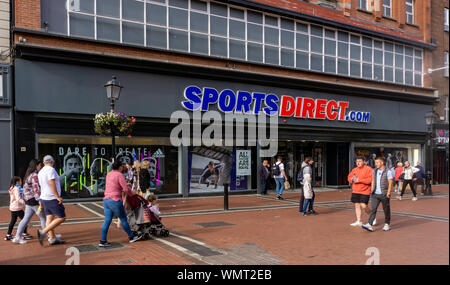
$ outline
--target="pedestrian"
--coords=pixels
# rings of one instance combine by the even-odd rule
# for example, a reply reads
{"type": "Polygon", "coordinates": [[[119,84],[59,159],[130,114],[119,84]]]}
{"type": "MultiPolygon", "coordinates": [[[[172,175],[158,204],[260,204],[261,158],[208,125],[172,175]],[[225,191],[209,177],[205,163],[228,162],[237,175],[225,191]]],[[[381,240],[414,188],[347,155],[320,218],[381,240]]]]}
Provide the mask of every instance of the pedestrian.
{"type": "Polygon", "coordinates": [[[411,166],[410,165],[409,161],[405,161],[405,166],[403,169],[402,175],[404,175],[404,180],[401,193],[399,197],[397,198],[402,201],[402,196],[403,196],[406,189],[406,186],[409,185],[412,192],[413,192],[413,196],[412,201],[417,201],[417,196],[415,188],[413,184],[413,182],[414,174],[420,171],[419,169],[411,166]]]}
{"type": "Polygon", "coordinates": [[[395,169],[395,174],[394,185],[395,191],[396,193],[400,193],[400,189],[401,189],[403,184],[403,180],[399,178],[401,177],[400,176],[403,171],[403,163],[398,161],[397,166],[395,169]]]}
{"type": "MultiPolygon", "coordinates": [[[[4,239],[5,241],[13,240],[12,232],[15,225],[17,221],[17,217],[23,220],[24,216],[25,202],[23,199],[23,190],[21,186],[22,182],[21,178],[17,176],[13,176],[10,182],[9,190],[10,202],[9,209],[11,213],[11,218],[7,234],[4,239]]],[[[31,236],[27,232],[27,228],[25,228],[23,237],[30,240],[31,236]]]]}
{"type": "Polygon", "coordinates": [[[269,177],[270,176],[268,160],[264,160],[262,164],[259,167],[260,185],[260,192],[262,195],[266,195],[267,193],[267,180],[269,177]]]}
{"type": "Polygon", "coordinates": [[[42,167],[42,163],[36,159],[32,159],[30,162],[24,178],[23,190],[25,205],[25,213],[24,217],[19,224],[17,232],[15,237],[13,240],[14,243],[25,244],[27,243],[24,238],[24,232],[29,222],[35,213],[40,219],[42,229],[46,227],[46,218],[41,206],[39,202],[40,198],[40,189],[38,177],[38,172],[42,167]]]}
{"type": "Polygon", "coordinates": [[[275,179],[276,183],[276,195],[277,199],[281,200],[285,200],[282,196],[284,189],[285,188],[284,183],[287,179],[287,177],[284,169],[284,165],[282,162],[282,158],[283,157],[279,156],[277,158],[277,162],[272,166],[272,170],[273,178],[275,179]]]}
{"type": "Polygon", "coordinates": [[[362,226],[362,212],[365,211],[369,202],[371,191],[371,187],[373,175],[373,171],[372,168],[366,165],[363,157],[358,155],[356,162],[357,166],[352,170],[348,176],[348,180],[352,185],[352,191],[351,202],[354,203],[357,221],[349,225],[352,226],[362,226]]]}
{"type": "Polygon", "coordinates": [[[66,220],[65,208],[61,196],[60,178],[59,176],[54,168],[55,161],[53,157],[49,155],[46,155],[43,160],[44,166],[38,173],[38,180],[41,188],[40,203],[43,207],[46,218],[46,227],[41,230],[37,230],[38,239],[42,247],[45,234],[49,233],[49,245],[65,244],[64,240],[57,238],[54,232],[55,229],[66,220]]]}
{"type": "MultiPolygon", "coordinates": [[[[299,207],[299,213],[303,213],[304,211],[305,200],[304,187],[305,179],[305,175],[309,175],[311,179],[310,184],[312,191],[312,204],[314,203],[315,197],[315,192],[313,191],[312,182],[312,166],[314,162],[314,160],[310,157],[305,157],[305,158],[301,165],[301,169],[299,170],[299,174],[297,179],[300,183],[300,187],[301,191],[299,207]]],[[[308,213],[312,214],[316,214],[318,213],[313,210],[312,210],[308,213]]]]}
{"type": "MultiPolygon", "coordinates": [[[[302,192],[305,203],[303,207],[303,216],[312,215],[310,214],[315,214],[315,213],[313,209],[313,196],[314,194],[312,186],[312,171],[307,170],[311,167],[309,163],[305,161],[308,164],[301,170],[305,171],[303,175],[302,184],[303,182],[302,192]],[[307,211],[308,205],[309,206],[308,213],[307,211]]],[[[306,158],[309,159],[311,158],[306,158]]]]}
{"type": "Polygon", "coordinates": [[[124,177],[122,174],[124,167],[119,159],[112,164],[112,171],[107,174],[104,197],[103,201],[104,207],[104,213],[105,219],[101,231],[101,239],[99,245],[101,247],[108,247],[112,245],[107,242],[107,234],[114,214],[120,219],[123,230],[127,233],[130,243],[136,242],[142,238],[142,235],[133,235],[127,220],[127,216],[125,210],[122,199],[122,190],[130,196],[134,194],[130,187],[126,182],[124,177]]]}
{"type": "Polygon", "coordinates": [[[141,164],[140,169],[139,179],[139,183],[140,189],[144,195],[148,192],[146,191],[150,191],[150,174],[148,170],[150,165],[150,163],[148,160],[144,160],[141,164]]]}
{"type": "Polygon", "coordinates": [[[424,180],[425,176],[424,168],[422,167],[421,162],[417,162],[416,167],[419,171],[415,173],[415,175],[417,179],[414,184],[415,186],[416,194],[417,192],[418,186],[421,185],[421,191],[422,195],[424,194],[425,186],[424,180]]]}
{"type": "Polygon", "coordinates": [[[391,214],[390,205],[390,201],[391,193],[393,185],[394,174],[392,170],[387,168],[385,164],[386,162],[384,158],[378,157],[375,161],[376,168],[373,173],[372,185],[371,186],[371,202],[370,200],[371,210],[370,217],[368,223],[362,226],[362,228],[368,231],[373,232],[373,227],[378,207],[381,202],[382,204],[383,210],[385,217],[385,223],[382,231],[390,231],[390,218],[391,214]]]}

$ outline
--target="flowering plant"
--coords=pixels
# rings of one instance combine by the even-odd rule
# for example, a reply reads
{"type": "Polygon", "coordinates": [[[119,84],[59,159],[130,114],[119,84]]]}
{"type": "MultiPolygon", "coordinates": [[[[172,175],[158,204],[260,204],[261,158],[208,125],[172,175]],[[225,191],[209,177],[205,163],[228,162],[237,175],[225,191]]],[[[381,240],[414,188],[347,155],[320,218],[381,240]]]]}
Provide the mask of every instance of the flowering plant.
{"type": "Polygon", "coordinates": [[[111,124],[113,127],[116,135],[130,135],[132,131],[132,128],[136,121],[135,117],[130,117],[124,113],[111,112],[106,113],[102,113],[96,114],[94,120],[95,132],[100,135],[111,135],[111,124]]]}

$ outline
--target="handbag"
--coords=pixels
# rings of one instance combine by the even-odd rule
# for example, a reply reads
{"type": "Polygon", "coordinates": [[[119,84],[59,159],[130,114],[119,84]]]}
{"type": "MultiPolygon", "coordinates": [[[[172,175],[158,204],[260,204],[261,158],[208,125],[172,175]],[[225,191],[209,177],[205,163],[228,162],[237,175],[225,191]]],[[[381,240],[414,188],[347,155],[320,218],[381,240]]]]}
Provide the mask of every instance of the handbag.
{"type": "Polygon", "coordinates": [[[404,180],[404,178],[405,174],[403,173],[399,176],[399,180],[404,180]]]}
{"type": "Polygon", "coordinates": [[[285,180],[287,181],[284,182],[285,190],[289,190],[291,187],[289,181],[285,180]]]}

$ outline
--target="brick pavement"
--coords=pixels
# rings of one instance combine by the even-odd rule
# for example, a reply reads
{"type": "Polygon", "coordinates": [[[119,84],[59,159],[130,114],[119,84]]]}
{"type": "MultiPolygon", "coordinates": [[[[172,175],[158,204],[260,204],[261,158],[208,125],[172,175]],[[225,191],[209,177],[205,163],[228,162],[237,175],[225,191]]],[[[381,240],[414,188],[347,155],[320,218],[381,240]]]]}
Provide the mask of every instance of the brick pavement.
{"type": "MultiPolygon", "coordinates": [[[[434,194],[439,195],[432,198],[419,197],[418,201],[414,202],[407,198],[402,201],[392,200],[392,211],[406,214],[392,216],[392,231],[382,232],[383,215],[381,208],[377,218],[379,222],[375,232],[369,233],[359,228],[353,228],[348,225],[355,220],[354,210],[349,202],[350,192],[345,190],[317,193],[316,208],[320,215],[304,217],[298,214],[297,205],[288,200],[298,201],[299,193],[285,192],[286,201],[273,200],[273,195],[262,197],[251,195],[230,197],[230,207],[234,209],[241,207],[256,207],[242,211],[221,211],[200,215],[182,216],[183,211],[193,211],[222,209],[222,197],[178,199],[161,199],[161,208],[179,215],[165,217],[163,221],[172,233],[188,239],[181,239],[175,236],[159,239],[128,244],[126,235],[112,223],[108,240],[115,242],[121,242],[126,248],[81,254],[81,264],[280,264],[364,264],[368,257],[364,254],[368,247],[376,247],[380,250],[381,264],[449,264],[449,228],[448,185],[432,187],[434,194]],[[225,222],[231,225],[202,228],[198,223],[225,222]],[[261,209],[262,204],[274,207],[273,209],[261,209]],[[408,214],[428,215],[423,217],[414,217],[408,214]],[[287,208],[276,208],[277,205],[291,206],[287,208]],[[325,202],[342,201],[344,202],[322,204],[325,202]],[[438,217],[439,221],[431,219],[428,216],[438,217]],[[221,254],[206,254],[207,251],[221,254]]],[[[67,258],[65,251],[68,247],[86,244],[97,244],[100,234],[101,221],[94,223],[63,225],[59,230],[69,243],[63,246],[41,247],[35,239],[26,245],[17,245],[10,242],[0,241],[0,252],[8,252],[8,255],[0,254],[0,264],[64,264],[67,258]]],[[[69,205],[70,213],[94,217],[93,213],[84,210],[75,205],[69,205]]],[[[8,220],[9,214],[0,208],[0,221],[8,220]]],[[[0,234],[4,235],[6,231],[2,229],[0,234]]]]}

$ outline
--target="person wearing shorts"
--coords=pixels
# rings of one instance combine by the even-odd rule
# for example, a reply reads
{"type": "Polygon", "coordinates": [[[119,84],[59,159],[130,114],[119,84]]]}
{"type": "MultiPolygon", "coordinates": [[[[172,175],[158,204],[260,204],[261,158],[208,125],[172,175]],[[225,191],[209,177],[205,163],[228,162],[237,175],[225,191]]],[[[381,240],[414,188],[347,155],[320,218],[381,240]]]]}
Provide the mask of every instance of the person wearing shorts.
{"type": "Polygon", "coordinates": [[[37,236],[42,247],[43,243],[43,239],[48,232],[50,245],[64,244],[65,240],[57,239],[53,230],[66,220],[65,208],[61,196],[60,178],[56,171],[53,167],[55,162],[52,156],[48,155],[43,159],[44,167],[39,171],[38,178],[41,189],[40,203],[44,209],[44,211],[46,218],[46,228],[37,231],[37,236]]]}
{"type": "Polygon", "coordinates": [[[365,164],[364,157],[358,156],[356,160],[357,167],[352,170],[348,176],[348,180],[352,185],[352,191],[351,202],[354,203],[357,221],[349,225],[356,227],[361,227],[363,224],[361,219],[362,213],[367,207],[370,198],[372,181],[373,175],[373,169],[365,164]]]}

